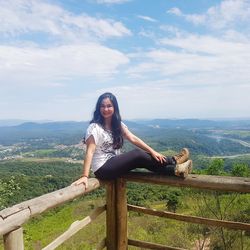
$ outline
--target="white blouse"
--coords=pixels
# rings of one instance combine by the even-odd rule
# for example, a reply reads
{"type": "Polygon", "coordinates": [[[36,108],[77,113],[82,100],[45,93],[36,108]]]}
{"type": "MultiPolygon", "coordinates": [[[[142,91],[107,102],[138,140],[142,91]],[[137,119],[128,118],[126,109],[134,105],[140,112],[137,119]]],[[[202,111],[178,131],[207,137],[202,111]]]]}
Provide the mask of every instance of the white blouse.
{"type": "MultiPolygon", "coordinates": [[[[85,139],[86,140],[92,135],[94,139],[96,146],[92,161],[91,166],[93,172],[97,171],[106,161],[115,156],[121,153],[121,149],[114,149],[113,146],[113,141],[112,132],[108,130],[105,130],[100,124],[96,123],[91,123],[88,127],[86,132],[85,139]]],[[[122,126],[127,126],[122,123],[122,126]]]]}

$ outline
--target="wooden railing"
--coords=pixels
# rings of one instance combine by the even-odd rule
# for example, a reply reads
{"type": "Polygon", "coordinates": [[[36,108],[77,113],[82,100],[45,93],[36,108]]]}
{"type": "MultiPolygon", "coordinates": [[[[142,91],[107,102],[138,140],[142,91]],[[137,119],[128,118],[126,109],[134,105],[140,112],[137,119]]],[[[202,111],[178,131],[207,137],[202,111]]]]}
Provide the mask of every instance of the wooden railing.
{"type": "Polygon", "coordinates": [[[150,173],[137,173],[133,172],[116,180],[107,182],[100,182],[94,178],[90,179],[88,188],[86,191],[83,185],[77,186],[70,186],[60,190],[41,196],[0,211],[0,233],[4,238],[4,246],[5,250],[24,250],[22,225],[31,218],[47,210],[83,195],[96,189],[102,186],[106,186],[106,205],[97,208],[88,216],[80,221],[76,221],[72,223],[69,229],[47,246],[43,248],[47,250],[54,249],[60,245],[81,229],[93,221],[98,216],[106,210],[106,238],[101,241],[94,249],[102,249],[106,247],[109,250],[124,250],[128,248],[128,245],[152,249],[181,249],[177,248],[128,238],[127,215],[128,210],[161,217],[170,218],[175,220],[207,225],[212,226],[216,226],[240,230],[250,231],[250,224],[241,222],[219,220],[178,214],[164,211],[159,211],[152,209],[127,204],[126,186],[126,182],[138,182],[181,187],[188,187],[202,189],[250,193],[250,178],[194,175],[190,175],[185,179],[175,177],[161,176],[150,173]]]}
{"type": "MultiPolygon", "coordinates": [[[[100,187],[100,183],[97,179],[93,178],[89,180],[89,186],[87,190],[85,190],[85,186],[82,184],[78,186],[70,186],[41,196],[21,203],[5,209],[0,212],[0,235],[3,235],[4,241],[4,249],[9,250],[20,250],[24,249],[23,236],[23,232],[22,225],[30,219],[50,209],[65,203],[66,202],[74,199],[80,196],[90,192],[100,187]]],[[[69,229],[62,235],[46,247],[43,249],[54,249],[61,244],[76,232],[88,224],[101,213],[106,210],[104,205],[103,207],[96,209],[92,214],[81,221],[77,221],[73,223],[69,229]]]]}

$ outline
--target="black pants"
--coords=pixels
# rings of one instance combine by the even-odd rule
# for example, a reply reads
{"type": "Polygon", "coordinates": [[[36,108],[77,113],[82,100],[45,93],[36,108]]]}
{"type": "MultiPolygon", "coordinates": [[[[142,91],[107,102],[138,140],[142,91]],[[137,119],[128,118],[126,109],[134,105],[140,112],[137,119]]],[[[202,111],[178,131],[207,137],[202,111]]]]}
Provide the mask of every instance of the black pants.
{"type": "Polygon", "coordinates": [[[134,169],[139,168],[145,168],[153,172],[154,172],[166,175],[174,175],[175,161],[172,157],[166,157],[166,161],[162,164],[156,160],[148,153],[139,149],[134,149],[134,150],[118,155],[110,159],[100,168],[94,173],[97,178],[107,180],[114,179],[123,175],[134,169]]]}

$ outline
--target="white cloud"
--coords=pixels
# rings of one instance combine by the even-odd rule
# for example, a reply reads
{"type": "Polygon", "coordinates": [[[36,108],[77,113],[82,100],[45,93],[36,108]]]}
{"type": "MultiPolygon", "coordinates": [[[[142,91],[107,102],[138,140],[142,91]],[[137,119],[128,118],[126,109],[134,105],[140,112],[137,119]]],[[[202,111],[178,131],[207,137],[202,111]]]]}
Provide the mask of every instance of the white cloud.
{"type": "MultiPolygon", "coordinates": [[[[225,86],[215,85],[210,86],[210,85],[194,88],[190,85],[186,86],[189,82],[190,78],[188,78],[183,82],[178,84],[169,79],[168,80],[154,81],[143,81],[143,84],[135,84],[130,86],[126,85],[109,88],[103,88],[92,94],[92,105],[89,109],[93,110],[96,101],[99,95],[107,91],[109,91],[115,94],[118,100],[122,117],[124,119],[129,119],[152,118],[180,118],[218,118],[245,117],[248,112],[248,94],[250,90],[250,86],[248,85],[235,86],[229,85],[225,92],[225,86]]],[[[91,117],[86,116],[88,120],[91,117]]]]}
{"type": "Polygon", "coordinates": [[[104,80],[114,75],[117,71],[119,66],[128,63],[129,59],[122,53],[117,50],[106,47],[100,44],[100,39],[130,35],[131,33],[122,23],[109,19],[102,19],[92,17],[83,13],[77,15],[65,10],[61,7],[44,1],[34,0],[12,0],[8,1],[0,0],[0,38],[7,38],[11,41],[11,45],[0,45],[0,74],[1,84],[10,83],[50,86],[61,86],[62,82],[68,81],[74,77],[87,76],[104,80]],[[38,39],[34,40],[24,40],[26,35],[32,36],[33,32],[38,39]],[[43,39],[52,41],[46,45],[40,44],[39,40],[43,39]]]}
{"type": "Polygon", "coordinates": [[[221,4],[210,8],[205,15],[206,15],[206,21],[214,28],[223,28],[232,25],[236,24],[237,26],[238,21],[245,22],[249,22],[250,16],[250,2],[247,0],[226,0],[221,2],[221,4]]]}
{"type": "Polygon", "coordinates": [[[172,34],[176,36],[179,36],[180,33],[183,33],[183,31],[179,30],[180,29],[174,26],[170,25],[163,24],[165,25],[160,25],[159,29],[160,28],[162,31],[169,32],[167,33],[172,34]]]}
{"type": "MultiPolygon", "coordinates": [[[[250,72],[250,36],[246,30],[249,26],[249,2],[228,0],[214,6],[203,13],[188,14],[177,8],[172,8],[168,12],[195,24],[204,25],[196,30],[197,26],[189,27],[189,34],[180,21],[175,27],[161,21],[160,15],[156,20],[148,16],[136,16],[147,21],[137,36],[129,37],[132,33],[121,21],[97,17],[87,13],[74,13],[48,1],[34,0],[0,0],[0,41],[4,41],[0,47],[0,81],[1,91],[0,106],[8,104],[8,109],[0,110],[2,117],[32,118],[41,119],[66,119],[88,120],[93,109],[98,95],[105,91],[112,91],[118,97],[124,118],[167,117],[213,117],[246,116],[250,104],[248,99],[250,72]],[[108,39],[126,37],[125,41],[110,43],[110,48],[103,44],[108,44],[108,39]],[[118,50],[122,48],[128,55],[118,50]],[[204,29],[205,26],[213,29],[204,29]],[[221,29],[215,31],[214,27],[221,29]]],[[[102,4],[123,3],[127,1],[100,1],[102,4]]],[[[104,6],[98,6],[105,15],[111,9],[104,6]]],[[[135,13],[142,13],[137,8],[135,13]]],[[[125,18],[126,13],[119,13],[125,18]]],[[[132,29],[139,27],[133,24],[132,29]]],[[[113,11],[116,6],[111,6],[113,11]]]]}
{"type": "Polygon", "coordinates": [[[175,7],[170,9],[167,11],[167,13],[176,15],[177,16],[182,16],[183,15],[180,9],[175,7]]]}
{"type": "Polygon", "coordinates": [[[177,8],[172,8],[166,12],[172,14],[185,18],[188,22],[189,21],[197,25],[201,25],[200,24],[208,26],[214,29],[220,29],[225,28],[236,27],[240,22],[246,24],[249,28],[250,12],[250,2],[247,0],[225,0],[221,2],[221,3],[211,7],[204,13],[200,14],[184,14],[181,10],[177,8]]]}
{"type": "MultiPolygon", "coordinates": [[[[138,53],[137,57],[140,62],[136,65],[131,66],[128,70],[128,74],[132,77],[146,79],[150,77],[163,78],[169,78],[178,86],[190,85],[194,87],[218,85],[227,87],[229,85],[236,86],[249,84],[250,74],[250,66],[248,62],[250,61],[250,41],[245,39],[231,41],[221,38],[217,38],[210,36],[202,36],[186,33],[173,38],[167,38],[160,40],[160,41],[164,47],[146,52],[138,53]]],[[[137,56],[133,53],[133,57],[137,56]]]]}
{"type": "Polygon", "coordinates": [[[119,51],[110,49],[101,45],[91,43],[93,44],[77,45],[67,45],[46,49],[26,47],[22,47],[0,46],[0,83],[4,85],[7,81],[9,84],[40,85],[48,85],[57,86],[61,82],[69,81],[76,77],[92,77],[103,81],[112,76],[118,72],[118,67],[128,63],[129,59],[119,51]]]}
{"type": "Polygon", "coordinates": [[[187,33],[175,38],[167,38],[161,39],[161,43],[165,45],[169,45],[192,52],[202,52],[202,53],[215,55],[222,54],[228,54],[241,53],[237,55],[242,57],[244,53],[248,54],[248,51],[250,47],[248,39],[244,42],[239,40],[232,41],[223,39],[224,38],[219,38],[209,35],[202,35],[190,34],[187,33]]]}
{"type": "Polygon", "coordinates": [[[153,22],[157,22],[157,20],[148,16],[138,15],[137,17],[146,21],[153,22]]]}
{"type": "Polygon", "coordinates": [[[84,13],[77,15],[65,10],[59,6],[54,5],[38,0],[19,0],[15,1],[13,0],[7,1],[1,0],[0,3],[0,24],[1,22],[0,31],[3,37],[15,37],[32,32],[40,32],[45,35],[47,34],[65,40],[78,40],[87,41],[100,38],[120,37],[128,35],[131,35],[131,31],[125,27],[122,23],[109,19],[102,19],[89,16],[84,13]]]}

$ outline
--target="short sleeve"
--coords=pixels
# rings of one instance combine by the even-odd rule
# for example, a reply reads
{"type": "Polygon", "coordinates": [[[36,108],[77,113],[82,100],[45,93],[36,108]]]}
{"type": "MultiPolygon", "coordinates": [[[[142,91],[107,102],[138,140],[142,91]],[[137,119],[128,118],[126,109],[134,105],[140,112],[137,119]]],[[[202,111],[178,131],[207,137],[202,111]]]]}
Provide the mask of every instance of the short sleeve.
{"type": "Polygon", "coordinates": [[[96,123],[93,123],[89,125],[86,131],[85,137],[85,141],[87,141],[88,138],[92,135],[94,138],[96,146],[99,142],[99,139],[98,126],[96,123]]]}
{"type": "Polygon", "coordinates": [[[121,126],[127,129],[128,129],[127,125],[122,122],[121,121],[121,126]]]}

